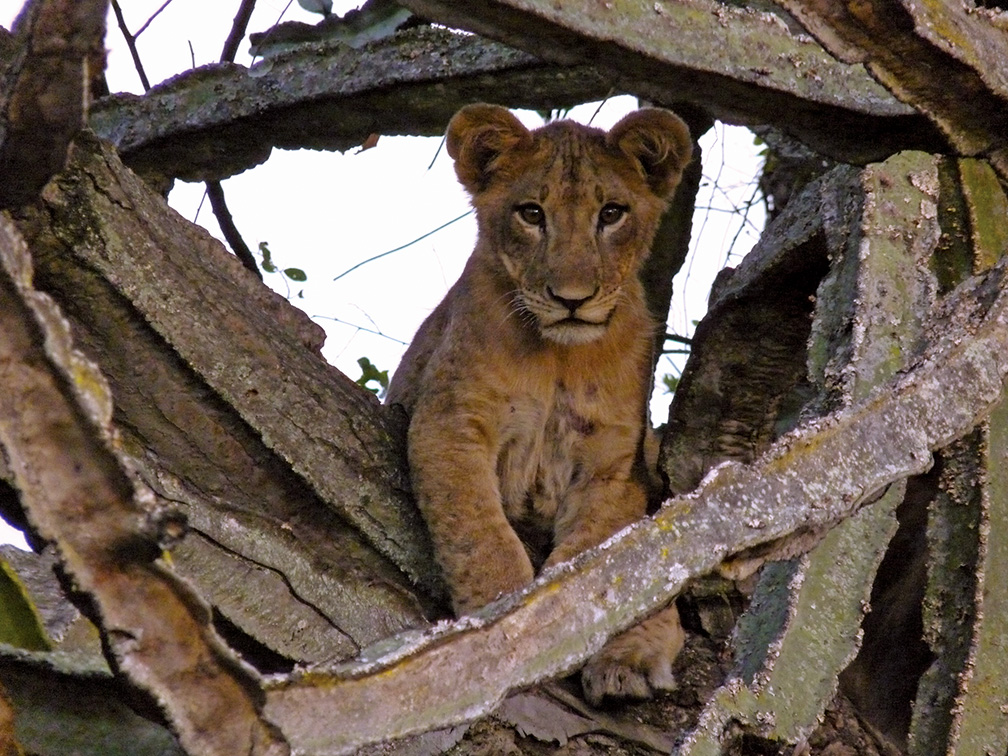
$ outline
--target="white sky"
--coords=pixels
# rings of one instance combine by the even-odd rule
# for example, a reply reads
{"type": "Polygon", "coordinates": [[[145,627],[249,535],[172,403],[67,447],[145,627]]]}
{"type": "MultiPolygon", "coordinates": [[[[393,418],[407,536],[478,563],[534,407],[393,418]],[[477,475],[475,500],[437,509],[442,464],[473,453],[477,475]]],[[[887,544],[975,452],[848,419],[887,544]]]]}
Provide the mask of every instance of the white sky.
{"type": "MultiPolygon", "coordinates": [[[[275,151],[266,163],[222,182],[237,227],[254,253],[260,242],[268,242],[276,266],[302,268],[309,276],[305,283],[288,282],[280,274],[266,275],[266,282],[312,316],[327,332],[324,356],[353,379],[361,375],[356,360],[365,355],[381,370],[393,371],[414,331],[459,275],[473,245],[476,225],[471,215],[402,250],[333,280],[357,263],[410,242],[468,211],[468,199],[456,182],[449,157],[439,148],[440,138],[382,137],[374,149],[358,152],[275,151]]],[[[761,161],[748,130],[719,125],[700,141],[704,154],[704,181],[697,201],[691,257],[676,279],[669,330],[691,335],[693,321],[702,317],[711,280],[732,252],[732,265],[754,244],[765,220],[761,203],[753,204],[746,219],[736,209],[754,199],[753,178],[761,161]]],[[[239,1],[173,0],[138,38],[137,49],[152,85],[191,67],[217,61],[239,1]]],[[[111,91],[144,92],[115,19],[110,10],[106,45],[109,50],[107,76],[111,91]]],[[[215,219],[203,197],[203,186],[178,182],[169,199],[170,205],[221,238],[215,219]]],[[[303,11],[295,1],[259,0],[248,31],[264,31],[280,18],[315,23],[321,16],[303,11]]],[[[129,29],[134,34],[165,0],[119,0],[129,29]]],[[[637,104],[631,97],[610,100],[593,119],[593,124],[606,129],[637,104]]],[[[651,404],[655,423],[666,420],[669,397],[659,386],[651,404]]],[[[0,25],[8,29],[22,4],[17,0],[0,0],[0,25]]],[[[681,371],[682,357],[660,360],[657,375],[681,371]]],[[[579,106],[569,115],[582,123],[593,118],[597,105],[579,106]]],[[[247,38],[241,45],[237,63],[250,65],[247,38]]],[[[341,13],[358,3],[335,0],[333,11],[341,13]]],[[[533,112],[520,115],[529,126],[541,122],[533,112]]]]}

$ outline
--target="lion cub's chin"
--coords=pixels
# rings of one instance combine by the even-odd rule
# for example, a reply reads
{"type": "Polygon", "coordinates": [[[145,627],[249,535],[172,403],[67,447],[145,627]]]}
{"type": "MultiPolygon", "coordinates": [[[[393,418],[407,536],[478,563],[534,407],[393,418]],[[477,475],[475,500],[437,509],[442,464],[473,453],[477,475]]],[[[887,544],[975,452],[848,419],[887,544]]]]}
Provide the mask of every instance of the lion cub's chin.
{"type": "Polygon", "coordinates": [[[565,346],[575,346],[589,343],[598,339],[605,333],[608,323],[593,323],[579,320],[567,319],[550,325],[540,325],[540,333],[546,339],[565,346]]]}

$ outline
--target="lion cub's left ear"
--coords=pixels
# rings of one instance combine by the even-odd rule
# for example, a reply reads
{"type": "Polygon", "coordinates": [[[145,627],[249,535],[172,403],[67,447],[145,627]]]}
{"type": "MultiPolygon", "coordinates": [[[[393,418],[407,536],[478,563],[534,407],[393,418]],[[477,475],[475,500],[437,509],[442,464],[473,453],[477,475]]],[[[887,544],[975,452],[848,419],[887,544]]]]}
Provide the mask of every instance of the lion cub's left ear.
{"type": "Polygon", "coordinates": [[[654,193],[662,197],[667,197],[674,191],[680,180],[684,169],[692,157],[693,145],[689,130],[683,120],[668,110],[653,108],[644,108],[631,113],[619,121],[608,133],[607,140],[610,145],[618,148],[638,162],[649,185],[654,193]]]}

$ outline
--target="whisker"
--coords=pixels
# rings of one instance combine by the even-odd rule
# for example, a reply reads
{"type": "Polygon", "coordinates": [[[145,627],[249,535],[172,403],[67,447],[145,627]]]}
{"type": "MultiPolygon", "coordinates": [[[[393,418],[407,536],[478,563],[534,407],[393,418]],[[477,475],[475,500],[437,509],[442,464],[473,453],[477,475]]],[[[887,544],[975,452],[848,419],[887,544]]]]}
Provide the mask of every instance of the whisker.
{"type": "Polygon", "coordinates": [[[506,315],[497,325],[498,332],[504,326],[511,317],[516,315],[519,319],[528,312],[523,303],[520,289],[514,289],[502,295],[495,301],[499,301],[505,297],[509,297],[509,301],[506,310],[506,315]]]}

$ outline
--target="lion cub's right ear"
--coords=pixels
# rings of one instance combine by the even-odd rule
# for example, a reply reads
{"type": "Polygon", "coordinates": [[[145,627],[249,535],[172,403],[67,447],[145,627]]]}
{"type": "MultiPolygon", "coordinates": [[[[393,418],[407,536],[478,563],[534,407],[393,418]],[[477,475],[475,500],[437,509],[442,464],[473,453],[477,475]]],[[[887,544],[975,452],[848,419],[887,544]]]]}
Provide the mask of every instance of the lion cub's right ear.
{"type": "Polygon", "coordinates": [[[455,162],[455,169],[458,179],[470,194],[478,193],[485,187],[493,171],[495,162],[502,153],[531,141],[531,133],[510,111],[500,106],[484,104],[475,104],[463,107],[453,117],[449,124],[446,137],[446,150],[455,162]]]}

